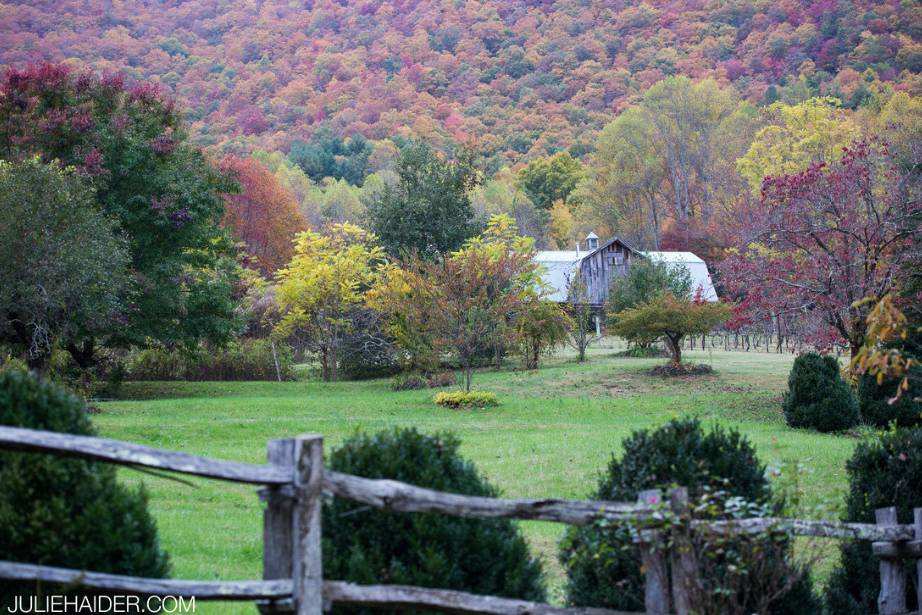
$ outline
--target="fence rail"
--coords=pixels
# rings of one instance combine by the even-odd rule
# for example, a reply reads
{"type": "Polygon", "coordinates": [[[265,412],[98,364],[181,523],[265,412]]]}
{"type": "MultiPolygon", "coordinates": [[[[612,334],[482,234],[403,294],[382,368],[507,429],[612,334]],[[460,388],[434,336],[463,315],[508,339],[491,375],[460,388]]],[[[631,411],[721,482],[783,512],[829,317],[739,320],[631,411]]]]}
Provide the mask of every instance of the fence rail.
{"type": "Polygon", "coordinates": [[[779,518],[757,518],[713,521],[691,519],[686,489],[671,489],[666,503],[659,491],[642,492],[635,503],[546,499],[507,499],[467,496],[430,490],[398,481],[369,479],[327,470],[323,467],[323,438],[314,434],[268,442],[268,464],[250,464],[217,460],[106,439],[0,426],[0,449],[78,457],[130,466],[154,468],[227,481],[265,485],[259,494],[267,504],[264,513],[264,580],[206,581],[148,579],[12,562],[0,561],[0,578],[41,581],[147,595],[195,597],[199,600],[255,600],[264,613],[296,613],[300,615],[318,615],[335,603],[394,608],[423,608],[444,612],[495,615],[627,615],[622,612],[596,608],[562,608],[519,600],[440,589],[389,585],[365,586],[322,578],[320,510],[322,492],[388,511],[437,513],[470,518],[510,518],[582,525],[605,519],[612,522],[641,521],[644,527],[639,537],[645,581],[645,614],[664,615],[672,608],[679,615],[691,613],[690,600],[686,590],[697,574],[690,547],[693,533],[706,527],[712,532],[755,534],[781,530],[793,535],[873,541],[873,551],[881,561],[880,613],[886,615],[906,612],[905,599],[907,584],[901,561],[918,558],[916,586],[922,602],[922,508],[915,510],[914,524],[897,524],[895,507],[877,510],[877,524],[779,518]],[[667,506],[677,518],[688,522],[671,525],[672,542],[667,546],[643,538],[645,532],[659,532],[654,513],[667,506]]]}

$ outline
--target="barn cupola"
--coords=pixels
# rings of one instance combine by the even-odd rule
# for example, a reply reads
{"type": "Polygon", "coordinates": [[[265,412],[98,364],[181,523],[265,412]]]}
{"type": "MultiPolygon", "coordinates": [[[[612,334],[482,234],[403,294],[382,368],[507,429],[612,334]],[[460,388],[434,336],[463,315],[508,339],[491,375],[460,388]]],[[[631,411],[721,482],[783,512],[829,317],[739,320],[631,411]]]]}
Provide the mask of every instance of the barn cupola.
{"type": "Polygon", "coordinates": [[[597,249],[599,244],[599,238],[594,232],[590,232],[586,237],[586,242],[587,250],[591,252],[592,251],[597,249]]]}

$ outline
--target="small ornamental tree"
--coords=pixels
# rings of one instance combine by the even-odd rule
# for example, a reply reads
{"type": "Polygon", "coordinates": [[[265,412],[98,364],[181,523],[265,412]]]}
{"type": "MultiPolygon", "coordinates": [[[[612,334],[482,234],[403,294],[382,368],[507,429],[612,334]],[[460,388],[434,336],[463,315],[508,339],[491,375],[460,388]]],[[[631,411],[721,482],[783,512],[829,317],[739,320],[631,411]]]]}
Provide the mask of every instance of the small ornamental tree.
{"type": "MultiPolygon", "coordinates": [[[[464,519],[436,513],[403,514],[378,511],[346,499],[334,498],[324,503],[323,511],[323,567],[325,576],[363,584],[400,584],[449,589],[543,602],[546,596],[540,563],[529,554],[527,543],[514,523],[505,519],[464,519]]],[[[369,435],[355,435],[331,453],[328,464],[331,469],[368,478],[398,480],[426,488],[472,496],[497,497],[498,491],[486,482],[473,465],[458,455],[459,440],[452,435],[443,433],[424,435],[413,429],[395,430],[369,435]]],[[[382,613],[336,606],[335,613],[382,613]]]]}
{"type": "Polygon", "coordinates": [[[121,326],[129,307],[129,258],[126,239],[117,233],[115,221],[101,213],[93,200],[93,193],[73,168],[62,170],[56,163],[44,164],[35,158],[18,162],[0,161],[0,208],[4,218],[0,228],[0,341],[21,352],[30,368],[44,372],[55,344],[68,345],[96,335],[105,335],[108,328],[121,326]]]}
{"type": "Polygon", "coordinates": [[[470,389],[473,371],[477,359],[497,348],[515,342],[514,317],[526,307],[527,302],[541,299],[540,277],[533,256],[533,240],[519,235],[513,220],[505,215],[492,216],[484,233],[466,242],[463,248],[446,256],[440,264],[416,258],[407,259],[402,269],[391,269],[386,272],[384,286],[371,291],[371,304],[387,314],[397,343],[408,353],[423,357],[430,349],[435,356],[444,352],[452,355],[462,367],[466,391],[470,389]]]}
{"type": "Polygon", "coordinates": [[[521,309],[514,317],[514,325],[519,341],[522,356],[525,369],[533,370],[538,368],[541,355],[552,351],[567,339],[568,333],[572,328],[572,324],[566,312],[555,302],[544,299],[534,299],[525,302],[521,309]]]}
{"type": "MultiPolygon", "coordinates": [[[[648,258],[638,258],[632,260],[626,274],[622,276],[615,276],[612,281],[606,307],[610,323],[614,323],[618,313],[651,301],[665,293],[669,293],[678,298],[690,298],[693,292],[691,275],[688,269],[681,265],[673,265],[648,258]]],[[[650,346],[661,336],[638,330],[633,334],[620,333],[630,344],[642,348],[650,346]]]]}
{"type": "Polygon", "coordinates": [[[681,365],[681,342],[686,335],[705,334],[709,332],[728,318],[733,310],[726,304],[676,298],[672,293],[664,293],[650,301],[617,313],[613,317],[612,332],[629,339],[664,339],[671,356],[671,360],[674,365],[681,365]]]}
{"type": "Polygon", "coordinates": [[[567,295],[567,303],[566,308],[569,319],[568,343],[577,353],[577,358],[580,363],[586,360],[586,353],[589,346],[601,338],[596,331],[596,319],[598,315],[589,303],[587,289],[577,270],[572,276],[568,276],[566,285],[567,295]]]}
{"type": "MultiPolygon", "coordinates": [[[[167,554],[160,547],[155,523],[147,508],[147,498],[144,490],[130,490],[117,481],[115,465],[92,461],[60,458],[45,454],[5,452],[0,452],[0,560],[142,577],[165,578],[169,570],[167,554]]],[[[0,372],[0,425],[86,436],[96,435],[83,402],[57,385],[37,379],[23,370],[10,369],[0,372]]],[[[69,593],[72,589],[32,583],[0,580],[0,609],[12,608],[13,596],[69,593]]]]}
{"type": "Polygon", "coordinates": [[[377,271],[383,260],[383,250],[377,246],[375,236],[349,223],[333,225],[323,234],[309,230],[299,234],[296,240],[295,255],[289,264],[279,272],[276,300],[283,315],[274,331],[275,336],[285,337],[300,332],[304,334],[310,345],[320,356],[324,379],[336,381],[338,377],[338,365],[344,335],[352,329],[349,311],[362,304],[366,293],[377,278],[377,271]]]}

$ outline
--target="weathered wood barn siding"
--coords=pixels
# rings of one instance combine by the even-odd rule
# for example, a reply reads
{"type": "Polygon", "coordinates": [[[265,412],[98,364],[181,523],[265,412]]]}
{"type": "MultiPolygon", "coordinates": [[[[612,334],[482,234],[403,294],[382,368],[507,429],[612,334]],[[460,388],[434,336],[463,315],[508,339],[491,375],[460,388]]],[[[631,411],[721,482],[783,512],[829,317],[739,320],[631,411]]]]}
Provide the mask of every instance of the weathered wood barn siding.
{"type": "Polygon", "coordinates": [[[613,238],[582,259],[580,266],[580,275],[582,280],[586,285],[589,302],[593,305],[601,306],[605,303],[613,277],[625,275],[634,251],[616,238],[613,238]]]}

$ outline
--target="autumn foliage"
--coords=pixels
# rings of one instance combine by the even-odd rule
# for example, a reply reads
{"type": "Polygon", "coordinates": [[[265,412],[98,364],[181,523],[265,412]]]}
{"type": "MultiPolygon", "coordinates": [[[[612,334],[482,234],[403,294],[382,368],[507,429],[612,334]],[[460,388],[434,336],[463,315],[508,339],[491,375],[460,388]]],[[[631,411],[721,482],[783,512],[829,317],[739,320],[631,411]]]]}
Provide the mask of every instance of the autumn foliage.
{"type": "Polygon", "coordinates": [[[253,258],[249,262],[265,274],[270,274],[289,261],[294,252],[293,238],[299,232],[305,230],[306,226],[293,195],[280,186],[275,176],[261,163],[253,159],[244,159],[228,156],[221,163],[222,169],[236,179],[239,185],[239,191],[225,195],[225,213],[223,224],[237,240],[243,242],[247,254],[253,258]]]}

